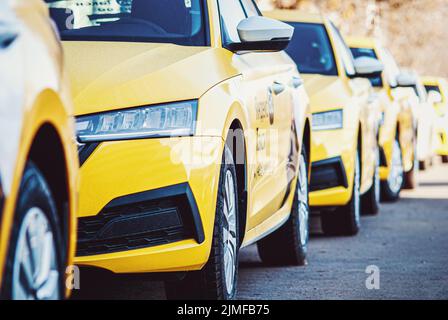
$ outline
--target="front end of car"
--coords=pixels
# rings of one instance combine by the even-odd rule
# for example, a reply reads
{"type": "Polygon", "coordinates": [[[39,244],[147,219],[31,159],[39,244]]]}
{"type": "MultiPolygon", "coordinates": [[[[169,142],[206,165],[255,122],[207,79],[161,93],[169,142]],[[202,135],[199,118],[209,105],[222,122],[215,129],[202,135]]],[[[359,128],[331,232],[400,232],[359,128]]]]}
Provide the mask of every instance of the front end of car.
{"type": "Polygon", "coordinates": [[[192,47],[150,43],[66,41],[64,45],[68,68],[72,78],[76,116],[77,137],[80,162],[80,186],[78,240],[76,264],[106,269],[117,273],[162,272],[199,270],[207,262],[211,246],[221,159],[225,142],[215,116],[204,106],[219,105],[220,101],[210,88],[225,79],[235,76],[230,69],[226,75],[215,70],[216,58],[211,47],[192,47]],[[156,60],[161,54],[171,59],[156,60]],[[197,80],[198,73],[204,76],[197,80]],[[214,128],[212,133],[206,128],[214,128]],[[146,61],[155,61],[148,65],[146,61]]]}
{"type": "Polygon", "coordinates": [[[120,12],[112,12],[115,18],[104,21],[94,16],[88,18],[96,26],[102,21],[99,28],[84,23],[88,10],[77,10],[75,2],[69,1],[61,6],[50,4],[50,12],[61,34],[74,99],[78,149],[80,161],[80,178],[76,264],[106,269],[116,273],[127,273],[199,270],[206,263],[210,252],[220,167],[224,143],[221,131],[206,135],[198,131],[198,121],[214,126],[215,122],[201,115],[204,104],[219,104],[206,93],[215,85],[233,76],[232,69],[216,71],[217,59],[213,53],[202,17],[206,8],[203,1],[193,1],[187,5],[183,3],[162,4],[134,1],[130,7],[124,5],[120,12]],[[69,28],[65,22],[71,12],[74,16],[74,24],[69,28]],[[168,33],[144,21],[158,21],[168,33]],[[130,15],[139,28],[134,28],[128,23],[130,15]]]}
{"type": "Polygon", "coordinates": [[[81,167],[80,210],[78,233],[77,264],[100,267],[117,273],[189,270],[200,269],[208,259],[213,222],[221,157],[224,143],[221,137],[199,137],[194,135],[197,109],[199,102],[195,100],[126,110],[78,118],[78,139],[81,144],[80,155],[85,160],[81,167]],[[119,125],[110,125],[110,121],[114,123],[119,125]]]}
{"type": "Polygon", "coordinates": [[[434,108],[436,116],[435,127],[436,125],[436,154],[445,158],[445,160],[448,156],[448,104],[447,100],[448,96],[448,84],[446,80],[442,78],[430,77],[425,77],[422,79],[426,90],[431,98],[429,99],[435,99],[434,104],[434,108]]]}
{"type": "Polygon", "coordinates": [[[310,205],[318,211],[319,207],[323,208],[345,206],[350,200],[352,195],[355,160],[354,156],[357,145],[356,133],[358,128],[353,125],[357,108],[348,104],[343,94],[343,84],[337,76],[310,75],[304,75],[305,87],[310,96],[310,103],[312,114],[312,131],[313,137],[311,147],[310,205]]]}
{"type": "Polygon", "coordinates": [[[444,111],[440,113],[436,123],[437,128],[436,133],[437,138],[436,151],[437,155],[444,157],[448,157],[448,109],[445,105],[444,111]]]}
{"type": "Polygon", "coordinates": [[[352,187],[349,182],[354,173],[354,162],[353,151],[357,144],[353,142],[353,131],[343,127],[348,125],[344,118],[346,110],[343,108],[337,108],[313,113],[312,127],[313,137],[311,152],[312,156],[311,161],[310,196],[310,205],[314,207],[325,207],[342,206],[346,204],[350,201],[352,192],[352,187]]]}

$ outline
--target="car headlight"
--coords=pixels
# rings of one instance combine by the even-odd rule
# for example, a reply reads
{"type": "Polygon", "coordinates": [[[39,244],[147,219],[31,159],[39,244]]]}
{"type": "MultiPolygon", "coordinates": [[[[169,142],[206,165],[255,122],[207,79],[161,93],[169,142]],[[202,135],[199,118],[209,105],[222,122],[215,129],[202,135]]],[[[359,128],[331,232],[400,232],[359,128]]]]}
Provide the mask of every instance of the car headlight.
{"type": "Polygon", "coordinates": [[[342,109],[336,110],[325,112],[317,113],[313,114],[312,119],[312,128],[314,131],[327,130],[341,129],[343,126],[343,111],[342,109]]]}
{"type": "Polygon", "coordinates": [[[123,140],[158,137],[185,136],[190,136],[194,134],[197,111],[197,101],[186,101],[169,104],[149,106],[134,108],[78,117],[76,123],[77,139],[81,143],[123,140]]]}

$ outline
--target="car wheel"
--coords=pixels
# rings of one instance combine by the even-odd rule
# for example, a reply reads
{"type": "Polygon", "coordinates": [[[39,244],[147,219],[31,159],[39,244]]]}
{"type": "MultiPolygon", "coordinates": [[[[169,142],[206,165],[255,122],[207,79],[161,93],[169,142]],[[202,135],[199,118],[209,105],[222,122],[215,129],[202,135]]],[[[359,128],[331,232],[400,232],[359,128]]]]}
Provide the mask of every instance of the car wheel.
{"type": "Polygon", "coordinates": [[[238,265],[239,237],[238,208],[238,197],[237,192],[235,163],[230,149],[226,146],[224,150],[223,161],[221,168],[217,201],[217,205],[211,251],[209,260],[202,270],[194,272],[190,272],[186,274],[185,278],[179,281],[168,281],[165,283],[166,295],[168,299],[200,299],[223,300],[231,300],[236,297],[237,287],[238,265]]]}
{"type": "Polygon", "coordinates": [[[352,196],[350,202],[345,206],[337,208],[335,211],[326,211],[321,214],[321,224],[324,234],[332,236],[351,236],[355,235],[359,232],[360,226],[361,197],[360,195],[361,173],[361,167],[359,153],[357,150],[355,158],[355,167],[352,196]]]}
{"type": "Polygon", "coordinates": [[[306,265],[308,238],[309,240],[309,216],[310,212],[309,205],[308,182],[308,167],[306,150],[303,147],[299,159],[299,173],[297,181],[297,185],[290,216],[286,223],[280,228],[268,236],[257,243],[258,251],[263,262],[272,265],[306,265]]]}
{"type": "Polygon", "coordinates": [[[30,163],[26,167],[21,183],[7,259],[5,275],[5,281],[2,295],[5,299],[22,300],[57,300],[63,298],[64,278],[63,260],[65,248],[61,247],[62,240],[57,215],[56,207],[48,185],[37,167],[30,163]]]}
{"type": "Polygon", "coordinates": [[[448,156],[447,155],[443,155],[442,157],[441,155],[442,161],[442,163],[448,163],[448,156]]]}
{"type": "Polygon", "coordinates": [[[379,210],[380,194],[380,183],[381,185],[379,169],[380,167],[380,162],[379,147],[376,153],[376,158],[375,167],[372,186],[367,193],[362,196],[362,213],[369,215],[374,215],[378,214],[379,210]]]}
{"type": "Polygon", "coordinates": [[[427,169],[427,161],[423,160],[424,161],[419,161],[419,170],[424,171],[427,169]]]}
{"type": "Polygon", "coordinates": [[[383,201],[392,202],[397,201],[403,186],[404,180],[404,173],[401,147],[399,141],[396,139],[393,144],[391,166],[389,176],[387,180],[381,182],[381,198],[383,201]]]}

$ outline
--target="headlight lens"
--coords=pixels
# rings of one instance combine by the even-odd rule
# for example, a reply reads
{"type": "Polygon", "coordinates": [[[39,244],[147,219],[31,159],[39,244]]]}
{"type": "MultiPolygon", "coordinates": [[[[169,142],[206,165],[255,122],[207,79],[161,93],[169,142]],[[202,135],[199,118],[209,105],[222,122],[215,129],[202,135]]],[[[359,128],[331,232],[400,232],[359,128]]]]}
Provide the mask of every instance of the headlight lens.
{"type": "Polygon", "coordinates": [[[341,129],[343,126],[343,109],[313,114],[312,121],[312,126],[313,130],[317,131],[322,130],[328,130],[341,129]]]}
{"type": "Polygon", "coordinates": [[[197,111],[197,101],[187,101],[163,105],[148,106],[104,113],[78,117],[76,125],[78,142],[82,143],[121,140],[157,137],[184,136],[189,136],[194,134],[197,111]]]}

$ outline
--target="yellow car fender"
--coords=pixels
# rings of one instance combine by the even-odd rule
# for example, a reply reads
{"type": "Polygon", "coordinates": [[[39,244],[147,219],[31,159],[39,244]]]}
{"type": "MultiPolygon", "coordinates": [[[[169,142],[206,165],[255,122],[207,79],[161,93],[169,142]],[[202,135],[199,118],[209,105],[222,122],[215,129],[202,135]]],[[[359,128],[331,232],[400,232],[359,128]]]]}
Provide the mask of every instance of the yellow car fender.
{"type": "MultiPolygon", "coordinates": [[[[23,171],[28,158],[28,153],[37,134],[45,126],[51,126],[57,134],[64,152],[67,184],[68,205],[69,212],[77,212],[77,199],[75,194],[69,190],[78,190],[78,182],[77,175],[78,159],[75,151],[75,140],[73,139],[74,125],[73,118],[68,115],[66,109],[56,93],[50,89],[41,93],[36,99],[35,103],[26,108],[23,125],[24,130],[22,132],[20,149],[17,157],[15,173],[15,177],[12,184],[11,192],[5,203],[3,218],[1,225],[0,242],[0,261],[5,261],[6,254],[8,249],[8,244],[14,218],[14,213],[23,171]]],[[[75,214],[69,214],[68,221],[69,247],[67,253],[67,258],[68,266],[72,264],[76,246],[76,236],[77,220],[75,214]]],[[[0,284],[3,274],[4,262],[0,266],[0,284]]]]}

